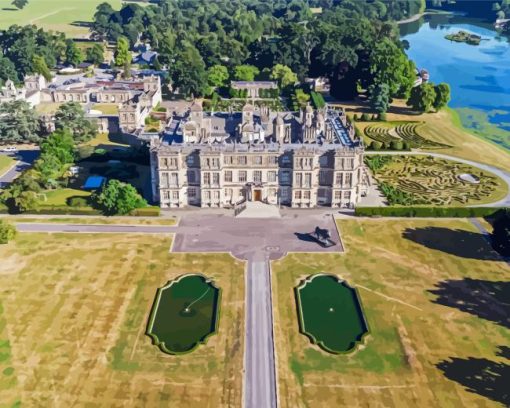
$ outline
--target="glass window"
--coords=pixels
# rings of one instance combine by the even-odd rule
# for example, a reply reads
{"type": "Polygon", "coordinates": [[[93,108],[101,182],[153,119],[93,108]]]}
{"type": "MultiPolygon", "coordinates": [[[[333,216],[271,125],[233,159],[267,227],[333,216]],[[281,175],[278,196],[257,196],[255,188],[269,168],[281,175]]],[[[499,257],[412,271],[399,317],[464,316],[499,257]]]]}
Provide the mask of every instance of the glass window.
{"type": "Polygon", "coordinates": [[[295,199],[301,199],[301,191],[295,191],[294,195],[295,199]]]}
{"type": "Polygon", "coordinates": [[[267,174],[268,182],[276,182],[276,171],[269,171],[267,174]]]}
{"type": "Polygon", "coordinates": [[[335,200],[340,200],[341,198],[341,191],[335,191],[335,200]]]}
{"type": "Polygon", "coordinates": [[[213,184],[215,185],[219,185],[220,181],[220,174],[215,172],[214,174],[213,172],[213,184]]]}
{"type": "Polygon", "coordinates": [[[310,199],[311,195],[310,196],[310,191],[304,191],[303,194],[303,198],[306,199],[310,199]]]}
{"type": "Polygon", "coordinates": [[[210,177],[210,173],[206,172],[207,173],[203,173],[203,182],[205,185],[209,185],[211,184],[210,181],[211,181],[210,177]]]}
{"type": "Polygon", "coordinates": [[[239,156],[238,159],[238,164],[241,165],[246,165],[247,163],[247,157],[245,156],[239,156]]]}
{"type": "Polygon", "coordinates": [[[225,177],[225,182],[232,182],[232,171],[225,171],[224,175],[225,177]]]}
{"type": "Polygon", "coordinates": [[[245,171],[239,171],[239,182],[246,182],[247,180],[247,172],[245,171]]]}
{"type": "Polygon", "coordinates": [[[260,182],[258,183],[262,182],[262,172],[260,171],[254,171],[254,182],[260,182]]]}
{"type": "Polygon", "coordinates": [[[343,183],[343,173],[336,173],[335,180],[335,185],[337,186],[341,186],[343,183]]]}

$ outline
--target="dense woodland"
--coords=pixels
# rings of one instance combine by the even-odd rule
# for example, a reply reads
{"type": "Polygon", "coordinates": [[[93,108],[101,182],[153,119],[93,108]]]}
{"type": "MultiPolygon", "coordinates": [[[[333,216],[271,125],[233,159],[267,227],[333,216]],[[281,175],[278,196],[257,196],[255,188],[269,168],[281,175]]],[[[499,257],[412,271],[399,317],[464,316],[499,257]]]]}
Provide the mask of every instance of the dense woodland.
{"type": "Polygon", "coordinates": [[[186,94],[205,95],[208,89],[208,70],[216,65],[225,66],[230,73],[239,65],[251,65],[256,67],[261,77],[278,64],[288,67],[301,79],[307,76],[327,76],[331,79],[332,94],[344,98],[355,96],[360,88],[366,89],[379,80],[391,81],[394,96],[408,93],[415,70],[403,52],[394,20],[405,18],[423,10],[424,2],[420,0],[358,1],[311,0],[307,2],[301,0],[283,1],[221,0],[212,3],[206,0],[165,0],[158,4],[142,7],[136,4],[125,5],[121,10],[114,10],[109,4],[103,3],[98,7],[92,28],[94,37],[114,42],[126,37],[132,47],[139,41],[150,43],[159,53],[158,64],[168,66],[174,84],[186,94]]]}

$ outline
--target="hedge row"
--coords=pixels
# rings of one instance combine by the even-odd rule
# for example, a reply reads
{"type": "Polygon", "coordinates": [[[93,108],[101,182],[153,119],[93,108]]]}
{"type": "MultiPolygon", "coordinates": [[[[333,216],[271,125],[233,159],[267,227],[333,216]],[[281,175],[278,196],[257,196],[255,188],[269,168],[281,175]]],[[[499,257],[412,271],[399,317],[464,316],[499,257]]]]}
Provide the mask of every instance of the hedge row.
{"type": "MultiPolygon", "coordinates": [[[[103,215],[103,213],[99,210],[88,207],[80,207],[58,206],[41,206],[36,209],[24,212],[24,214],[35,215],[103,215]]],[[[160,207],[151,206],[134,210],[128,215],[138,217],[156,217],[160,215],[160,207]]],[[[0,209],[0,213],[2,213],[1,208],[0,209]]]]}
{"type": "Polygon", "coordinates": [[[393,217],[456,217],[460,218],[477,217],[488,217],[492,216],[497,212],[504,209],[503,207],[498,208],[494,207],[415,207],[411,206],[407,207],[393,207],[356,207],[355,212],[355,216],[370,216],[393,217]]]}

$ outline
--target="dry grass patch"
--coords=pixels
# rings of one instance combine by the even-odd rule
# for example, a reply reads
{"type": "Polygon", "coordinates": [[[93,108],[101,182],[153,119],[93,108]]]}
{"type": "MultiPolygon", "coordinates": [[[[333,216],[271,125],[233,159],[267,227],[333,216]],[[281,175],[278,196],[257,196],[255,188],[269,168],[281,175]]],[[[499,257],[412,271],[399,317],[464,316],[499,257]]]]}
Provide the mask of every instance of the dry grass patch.
{"type": "Polygon", "coordinates": [[[482,302],[471,296],[473,284],[484,288],[508,275],[510,268],[493,252],[484,239],[467,220],[409,220],[344,220],[338,222],[347,250],[346,254],[292,254],[282,260],[273,262],[273,274],[275,329],[281,407],[338,406],[496,406],[497,396],[486,389],[506,387],[494,376],[496,384],[487,382],[483,391],[475,376],[483,374],[476,364],[488,370],[491,362],[510,371],[510,362],[499,354],[501,347],[509,343],[510,339],[504,316],[488,312],[486,302],[498,302],[487,293],[478,295],[482,302]],[[358,289],[370,330],[365,346],[349,355],[330,355],[313,346],[305,336],[299,334],[293,290],[302,277],[319,272],[336,274],[358,289]],[[463,385],[470,385],[484,396],[466,390],[463,385]],[[452,381],[452,370],[459,377],[452,381]],[[462,359],[449,365],[452,358],[462,359]]]}
{"type": "Polygon", "coordinates": [[[64,407],[75,406],[167,406],[200,407],[240,406],[244,336],[243,319],[244,313],[243,264],[234,260],[229,255],[169,254],[170,239],[159,236],[135,235],[51,234],[20,234],[15,241],[0,248],[0,259],[18,259],[23,262],[12,266],[12,273],[0,276],[0,304],[3,308],[0,314],[0,354],[5,356],[0,363],[0,374],[10,378],[8,383],[1,377],[0,402],[10,405],[20,400],[23,405],[64,407]],[[218,334],[192,353],[181,356],[170,356],[162,353],[145,334],[147,321],[157,288],[180,275],[199,271],[212,278],[223,291],[218,334]],[[1,372],[10,367],[7,374],[1,372]]]}

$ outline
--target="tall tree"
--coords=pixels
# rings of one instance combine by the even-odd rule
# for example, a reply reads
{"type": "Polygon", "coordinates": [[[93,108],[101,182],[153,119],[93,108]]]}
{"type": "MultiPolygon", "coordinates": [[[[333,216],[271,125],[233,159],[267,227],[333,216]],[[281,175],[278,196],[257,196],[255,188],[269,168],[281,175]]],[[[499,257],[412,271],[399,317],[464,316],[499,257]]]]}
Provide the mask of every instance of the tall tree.
{"type": "Polygon", "coordinates": [[[380,84],[374,85],[369,86],[369,101],[370,105],[376,112],[380,113],[384,113],[388,110],[390,103],[390,89],[388,85],[384,83],[380,84]]]}
{"type": "Polygon", "coordinates": [[[115,65],[118,66],[124,66],[126,62],[127,61],[131,62],[131,58],[130,47],[129,41],[124,37],[120,37],[117,41],[116,49],[115,54],[115,65]]]}
{"type": "Polygon", "coordinates": [[[270,78],[277,81],[280,88],[284,89],[295,84],[298,80],[297,76],[289,67],[280,64],[276,64],[271,71],[270,78]]]}
{"type": "Polygon", "coordinates": [[[234,72],[234,78],[239,81],[253,81],[258,74],[259,74],[259,70],[257,67],[250,65],[240,65],[235,67],[234,72]]]}
{"type": "Polygon", "coordinates": [[[50,70],[48,67],[44,58],[38,55],[34,56],[33,66],[34,72],[42,75],[48,82],[51,81],[52,77],[50,70]]]}
{"type": "Polygon", "coordinates": [[[109,181],[99,194],[96,194],[93,199],[97,206],[103,210],[105,214],[110,215],[116,215],[114,214],[124,215],[128,214],[135,209],[144,207],[148,204],[132,185],[114,179],[109,181]]]}
{"type": "Polygon", "coordinates": [[[211,67],[207,70],[208,81],[209,85],[215,87],[220,87],[226,85],[229,75],[227,67],[220,65],[215,65],[211,67]]]}
{"type": "Polygon", "coordinates": [[[429,83],[425,83],[421,85],[412,88],[409,99],[408,99],[407,103],[413,110],[421,112],[427,112],[431,111],[434,105],[436,98],[436,92],[433,84],[429,83]]]}
{"type": "Polygon", "coordinates": [[[437,111],[447,106],[447,105],[451,98],[451,94],[450,87],[448,84],[444,83],[439,83],[441,84],[436,85],[434,89],[435,89],[436,95],[433,106],[436,111],[437,111]]]}
{"type": "Polygon", "coordinates": [[[75,142],[84,142],[89,140],[97,135],[97,125],[85,117],[85,112],[79,103],[75,102],[69,102],[61,105],[55,114],[55,124],[56,128],[61,130],[68,129],[73,136],[75,142]]]}
{"type": "Polygon", "coordinates": [[[83,62],[83,55],[81,51],[73,40],[67,40],[66,43],[66,49],[65,53],[66,63],[72,65],[76,67],[78,65],[82,62],[83,62]]]}
{"type": "Polygon", "coordinates": [[[95,44],[86,50],[86,60],[91,63],[97,65],[103,63],[104,59],[104,47],[100,44],[95,44]]]}
{"type": "Polygon", "coordinates": [[[0,104],[0,128],[0,142],[9,143],[36,142],[40,140],[39,132],[40,128],[40,123],[36,111],[25,100],[17,100],[0,104]]]}

